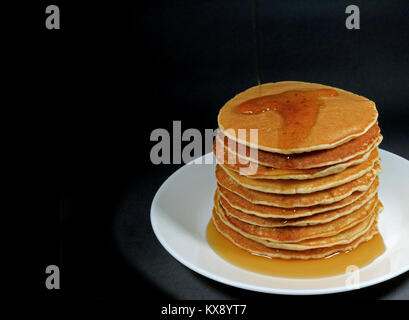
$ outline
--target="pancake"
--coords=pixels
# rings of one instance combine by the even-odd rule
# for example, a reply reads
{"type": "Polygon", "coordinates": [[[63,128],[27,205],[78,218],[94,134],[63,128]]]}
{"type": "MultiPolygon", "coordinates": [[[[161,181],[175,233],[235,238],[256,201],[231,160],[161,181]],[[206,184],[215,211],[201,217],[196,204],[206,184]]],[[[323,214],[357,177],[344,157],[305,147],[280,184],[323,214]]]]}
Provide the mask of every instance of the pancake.
{"type": "Polygon", "coordinates": [[[225,165],[219,164],[220,167],[237,183],[246,188],[267,193],[284,194],[291,194],[310,193],[328,189],[341,185],[354,180],[364,175],[371,170],[379,159],[378,149],[374,149],[369,156],[368,160],[358,165],[347,168],[339,173],[314,179],[304,180],[282,180],[260,179],[251,179],[228,169],[225,165]]]}
{"type": "Polygon", "coordinates": [[[265,240],[275,242],[279,242],[292,243],[304,240],[322,237],[327,237],[335,235],[352,227],[365,220],[372,212],[378,200],[377,197],[371,199],[361,207],[353,212],[331,221],[330,222],[306,226],[266,227],[256,225],[244,222],[230,215],[219,202],[219,197],[216,193],[215,200],[215,208],[217,213],[223,214],[228,221],[245,236],[254,240],[265,240]]]}
{"type": "Polygon", "coordinates": [[[296,225],[309,224],[317,221],[317,217],[320,217],[320,221],[328,222],[328,216],[324,214],[318,215],[322,213],[329,211],[337,210],[339,216],[350,212],[351,208],[356,209],[358,204],[366,201],[376,194],[379,186],[379,180],[377,176],[367,191],[355,191],[349,196],[339,201],[330,204],[322,205],[318,205],[307,207],[283,208],[258,204],[254,204],[219,185],[217,191],[229,206],[237,211],[236,217],[244,221],[250,219],[268,224],[277,224],[273,226],[280,226],[281,224],[296,225]]]}
{"type": "Polygon", "coordinates": [[[284,82],[268,83],[250,88],[240,93],[226,103],[221,109],[218,116],[218,124],[220,129],[228,138],[251,147],[274,153],[289,154],[334,148],[364,134],[376,123],[378,115],[374,102],[366,98],[344,90],[320,84],[292,81],[284,81],[284,82]],[[272,95],[289,96],[290,102],[287,106],[287,113],[280,113],[273,110],[250,115],[238,112],[240,105],[249,100],[263,96],[272,95]],[[251,129],[258,129],[258,142],[250,141],[250,133],[244,137],[240,136],[239,128],[247,132],[251,129]],[[297,100],[298,105],[304,102],[298,101],[297,94],[306,97],[306,106],[318,106],[318,108],[306,107],[295,109],[290,101],[297,100]],[[312,93],[319,91],[336,92],[336,96],[321,96],[314,98],[308,98],[312,93]],[[305,131],[300,135],[294,135],[300,126],[305,131]],[[295,127],[294,132],[287,131],[289,127],[295,127]]]}
{"type": "Polygon", "coordinates": [[[289,179],[304,180],[327,176],[333,174],[343,171],[347,168],[361,163],[367,160],[373,150],[377,147],[380,139],[371,148],[368,152],[346,161],[333,165],[318,168],[304,169],[276,169],[260,165],[255,165],[251,162],[252,167],[249,166],[249,163],[242,164],[243,160],[239,158],[236,154],[230,152],[221,145],[215,141],[213,151],[216,157],[217,161],[225,167],[240,174],[245,175],[249,178],[256,179],[289,179]]]}
{"type": "MultiPolygon", "coordinates": [[[[276,227],[299,226],[306,226],[320,224],[329,222],[341,217],[349,214],[360,208],[370,200],[377,194],[377,183],[373,183],[371,187],[364,195],[354,202],[346,206],[340,208],[319,213],[303,217],[295,218],[291,218],[291,212],[288,216],[288,218],[280,218],[262,217],[258,215],[249,214],[231,206],[227,200],[222,196],[219,197],[219,201],[221,206],[229,216],[232,216],[237,219],[247,223],[264,227],[276,227]]],[[[216,194],[221,195],[220,191],[217,189],[216,194]]],[[[309,208],[301,208],[305,210],[309,208]]]]}
{"type": "MultiPolygon", "coordinates": [[[[294,250],[299,251],[333,246],[337,245],[348,244],[366,233],[377,219],[379,213],[383,208],[382,204],[378,201],[371,212],[364,220],[353,226],[343,231],[327,237],[320,237],[303,240],[296,242],[280,242],[268,240],[265,240],[248,233],[247,230],[243,231],[236,225],[237,221],[232,222],[232,218],[225,215],[221,209],[219,212],[217,207],[215,207],[215,212],[226,225],[243,236],[267,247],[278,249],[294,250]]],[[[308,227],[302,227],[298,229],[303,229],[308,227]]],[[[278,228],[278,230],[282,230],[284,228],[278,228]]],[[[291,228],[298,228],[296,227],[288,227],[291,228]]]]}
{"type": "Polygon", "coordinates": [[[306,169],[315,168],[332,165],[337,163],[344,162],[372,150],[374,145],[379,145],[382,140],[382,135],[380,135],[380,129],[376,123],[364,134],[341,145],[331,149],[321,150],[297,154],[288,155],[268,152],[261,150],[249,148],[247,145],[238,144],[224,136],[222,132],[219,130],[215,140],[226,148],[230,152],[236,155],[243,160],[255,162],[261,165],[278,169],[306,169]],[[251,156],[256,154],[256,158],[251,156]]]}
{"type": "Polygon", "coordinates": [[[320,84],[294,81],[263,84],[243,91],[227,102],[220,110],[218,116],[218,132],[214,141],[213,150],[217,160],[216,170],[217,188],[215,194],[212,220],[217,230],[234,244],[254,254],[283,259],[313,259],[326,257],[340,251],[352,250],[378,233],[377,221],[383,206],[378,197],[379,180],[378,175],[381,171],[378,147],[383,138],[377,122],[378,114],[374,102],[366,98],[344,90],[320,84]]]}
{"type": "MultiPolygon", "coordinates": [[[[356,191],[364,191],[368,190],[371,184],[375,179],[377,175],[381,170],[379,164],[375,164],[374,168],[360,178],[354,180],[339,186],[329,189],[307,194],[295,194],[291,195],[267,193],[259,191],[244,188],[244,187],[237,183],[218,165],[216,167],[216,177],[217,181],[221,186],[234,193],[255,204],[286,208],[307,207],[319,205],[331,204],[346,198],[356,191]]],[[[310,215],[310,213],[303,213],[306,215],[310,215]]]]}
{"type": "Polygon", "coordinates": [[[217,230],[225,237],[237,246],[251,253],[272,258],[291,259],[317,259],[327,257],[337,252],[348,251],[352,250],[362,243],[368,241],[379,232],[376,223],[373,224],[368,231],[348,244],[336,245],[335,246],[299,251],[269,248],[257,242],[247,238],[227,226],[213,210],[212,219],[217,230]]]}

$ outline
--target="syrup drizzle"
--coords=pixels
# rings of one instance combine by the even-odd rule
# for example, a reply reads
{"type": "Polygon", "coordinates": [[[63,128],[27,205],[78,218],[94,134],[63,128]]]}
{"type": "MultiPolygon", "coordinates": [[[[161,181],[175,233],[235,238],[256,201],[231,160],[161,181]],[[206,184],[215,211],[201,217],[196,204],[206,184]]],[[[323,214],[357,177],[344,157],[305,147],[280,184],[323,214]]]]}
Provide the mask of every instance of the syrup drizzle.
{"type": "Polygon", "coordinates": [[[323,104],[321,97],[332,97],[338,95],[337,91],[330,89],[320,89],[318,90],[294,90],[288,91],[278,94],[262,96],[248,100],[238,105],[238,112],[247,115],[254,115],[266,112],[274,111],[279,113],[282,119],[282,126],[277,132],[279,146],[283,148],[290,148],[295,146],[303,139],[307,137],[311,129],[315,124],[320,108],[323,104]]]}

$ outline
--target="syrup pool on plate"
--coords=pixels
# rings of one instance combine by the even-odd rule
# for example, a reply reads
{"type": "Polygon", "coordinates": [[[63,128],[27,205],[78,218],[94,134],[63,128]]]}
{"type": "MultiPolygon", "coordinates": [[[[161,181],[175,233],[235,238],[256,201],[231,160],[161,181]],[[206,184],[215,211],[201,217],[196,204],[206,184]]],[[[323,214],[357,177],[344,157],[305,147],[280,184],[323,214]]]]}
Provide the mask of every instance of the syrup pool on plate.
{"type": "Polygon", "coordinates": [[[336,253],[326,258],[305,260],[297,259],[286,260],[286,259],[273,258],[252,254],[236,246],[216,230],[212,219],[210,221],[207,227],[207,240],[211,248],[221,257],[228,262],[236,266],[249,271],[272,276],[291,278],[317,278],[333,276],[345,273],[348,266],[354,265],[361,268],[369,264],[385,251],[385,246],[382,237],[378,234],[368,241],[360,244],[357,248],[348,252],[342,252],[336,253]]]}

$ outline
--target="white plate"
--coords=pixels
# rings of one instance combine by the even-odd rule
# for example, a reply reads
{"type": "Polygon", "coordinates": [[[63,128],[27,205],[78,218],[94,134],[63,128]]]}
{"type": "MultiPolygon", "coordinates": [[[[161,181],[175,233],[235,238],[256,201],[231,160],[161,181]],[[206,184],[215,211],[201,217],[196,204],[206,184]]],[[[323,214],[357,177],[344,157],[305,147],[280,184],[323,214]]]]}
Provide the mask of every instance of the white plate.
{"type": "MultiPolygon", "coordinates": [[[[165,181],[155,195],[151,208],[151,221],[154,232],[160,242],[171,255],[187,267],[209,278],[232,286],[255,291],[270,293],[303,295],[308,294],[322,294],[347,291],[358,288],[346,285],[348,274],[316,279],[301,279],[283,278],[263,275],[244,270],[229,263],[217,255],[208,244],[206,238],[206,228],[211,216],[213,199],[216,183],[214,172],[215,164],[194,164],[190,163],[179,169],[165,181]]],[[[360,270],[359,279],[359,289],[385,281],[401,274],[409,269],[409,161],[384,150],[380,150],[383,172],[380,177],[380,185],[379,196],[385,207],[379,219],[379,227],[386,246],[386,251],[374,261],[360,270]]],[[[211,152],[195,161],[215,162],[211,152]]]]}

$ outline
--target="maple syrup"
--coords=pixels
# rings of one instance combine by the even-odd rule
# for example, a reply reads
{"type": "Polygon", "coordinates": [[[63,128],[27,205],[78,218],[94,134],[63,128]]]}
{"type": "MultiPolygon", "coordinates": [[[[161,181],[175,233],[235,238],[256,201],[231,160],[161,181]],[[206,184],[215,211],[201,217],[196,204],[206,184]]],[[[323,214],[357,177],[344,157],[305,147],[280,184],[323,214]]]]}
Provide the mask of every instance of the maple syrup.
{"type": "Polygon", "coordinates": [[[259,63],[259,41],[258,20],[258,4],[256,0],[252,0],[252,27],[253,31],[254,49],[255,65],[257,81],[259,90],[260,90],[261,86],[260,61],[259,63]]]}
{"type": "Polygon", "coordinates": [[[323,104],[321,97],[329,97],[338,95],[337,91],[330,89],[320,89],[316,90],[291,90],[278,94],[261,96],[245,101],[238,106],[238,113],[249,115],[259,114],[264,112],[275,111],[279,113],[283,120],[282,128],[277,132],[278,138],[279,146],[283,148],[290,148],[296,145],[301,140],[308,136],[311,129],[315,124],[320,108],[323,104]]]}
{"type": "Polygon", "coordinates": [[[216,230],[212,218],[207,227],[207,241],[214,251],[221,257],[230,263],[245,270],[267,275],[288,278],[317,278],[333,276],[345,273],[348,266],[353,265],[362,268],[370,263],[385,251],[385,246],[382,238],[380,234],[375,235],[371,240],[361,244],[356,248],[348,252],[341,252],[333,254],[327,258],[306,260],[296,259],[288,260],[268,257],[252,254],[236,246],[216,230]]]}

